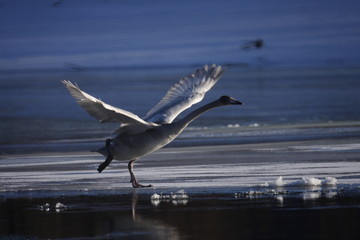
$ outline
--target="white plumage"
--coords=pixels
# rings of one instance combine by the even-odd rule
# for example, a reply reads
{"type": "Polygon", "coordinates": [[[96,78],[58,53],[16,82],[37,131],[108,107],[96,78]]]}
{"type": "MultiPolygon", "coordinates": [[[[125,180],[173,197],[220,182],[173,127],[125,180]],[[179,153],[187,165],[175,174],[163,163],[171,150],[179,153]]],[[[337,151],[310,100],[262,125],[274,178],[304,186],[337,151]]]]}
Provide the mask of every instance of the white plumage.
{"type": "Polygon", "coordinates": [[[221,66],[212,65],[209,69],[206,64],[202,69],[198,69],[196,72],[189,75],[179,80],[176,84],[172,86],[160,102],[153,108],[148,112],[144,119],[149,122],[162,123],[170,123],[183,111],[195,104],[201,101],[204,97],[205,93],[211,89],[223,74],[224,70],[221,66]]]}
{"type": "Polygon", "coordinates": [[[148,123],[136,115],[128,111],[111,106],[83,91],[76,85],[69,81],[65,80],[64,79],[63,83],[67,88],[73,97],[77,100],[78,104],[82,107],[92,116],[101,122],[119,122],[124,124],[135,125],[147,125],[148,123]]]}

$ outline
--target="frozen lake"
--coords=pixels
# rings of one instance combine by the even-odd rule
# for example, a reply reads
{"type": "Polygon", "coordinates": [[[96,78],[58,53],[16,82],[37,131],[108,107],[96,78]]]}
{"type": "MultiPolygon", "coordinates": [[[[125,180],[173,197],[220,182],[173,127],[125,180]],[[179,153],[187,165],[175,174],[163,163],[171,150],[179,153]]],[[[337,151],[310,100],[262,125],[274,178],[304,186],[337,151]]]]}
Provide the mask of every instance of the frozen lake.
{"type": "MultiPolygon", "coordinates": [[[[171,191],[184,188],[188,191],[202,191],[206,192],[219,191],[232,192],[249,188],[263,186],[266,182],[271,183],[281,176],[289,183],[304,178],[318,178],[324,181],[328,177],[336,178],[338,182],[329,185],[348,185],[355,188],[359,185],[359,161],[360,145],[354,136],[360,129],[358,125],[340,127],[336,136],[330,134],[326,140],[322,135],[319,139],[312,139],[310,134],[304,134],[303,138],[309,137],[306,141],[295,138],[291,141],[273,141],[266,143],[251,143],[235,144],[230,142],[226,143],[223,139],[209,141],[204,140],[203,145],[196,146],[168,147],[142,158],[135,163],[135,171],[141,180],[153,184],[154,188],[148,191],[166,190],[171,191]],[[352,134],[347,135],[346,129],[350,129],[352,134]]],[[[99,174],[95,171],[98,166],[105,158],[97,153],[83,152],[64,152],[62,153],[52,153],[17,155],[6,155],[2,157],[0,167],[1,171],[0,178],[2,184],[0,189],[3,194],[15,194],[43,192],[48,194],[50,189],[55,195],[75,192],[79,193],[91,191],[126,192],[130,186],[126,162],[114,161],[103,173],[99,174]]],[[[272,131],[276,132],[280,131],[291,132],[290,129],[267,128],[268,132],[272,131]]],[[[321,189],[326,183],[309,185],[321,189]]],[[[302,132],[310,131],[316,128],[303,127],[302,132]]],[[[290,136],[278,133],[278,138],[290,136]]],[[[307,184],[300,184],[296,187],[306,187],[307,184]]],[[[232,134],[236,135],[236,130],[231,130],[232,134]]],[[[191,141],[188,145],[195,144],[191,141]]]]}

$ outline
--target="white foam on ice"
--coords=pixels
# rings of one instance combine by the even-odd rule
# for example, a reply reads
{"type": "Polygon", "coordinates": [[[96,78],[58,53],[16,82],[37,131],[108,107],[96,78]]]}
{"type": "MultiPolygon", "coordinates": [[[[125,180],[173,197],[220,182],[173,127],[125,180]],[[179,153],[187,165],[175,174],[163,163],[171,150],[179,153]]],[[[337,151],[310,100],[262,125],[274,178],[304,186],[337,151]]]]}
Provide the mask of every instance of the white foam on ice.
{"type": "Polygon", "coordinates": [[[333,177],[327,177],[323,180],[317,179],[319,178],[309,177],[302,177],[301,179],[292,181],[284,181],[283,177],[279,175],[274,181],[269,183],[267,182],[259,185],[262,187],[286,187],[303,186],[308,187],[326,185],[336,185],[337,183],[337,179],[333,177]]]}
{"type": "Polygon", "coordinates": [[[336,185],[337,183],[337,179],[333,177],[327,177],[323,180],[322,184],[325,185],[336,185]]]}
{"type": "Polygon", "coordinates": [[[314,186],[318,186],[322,185],[322,180],[318,179],[319,178],[309,177],[303,177],[299,180],[296,180],[288,183],[287,185],[290,186],[307,186],[309,187],[314,186]]]}

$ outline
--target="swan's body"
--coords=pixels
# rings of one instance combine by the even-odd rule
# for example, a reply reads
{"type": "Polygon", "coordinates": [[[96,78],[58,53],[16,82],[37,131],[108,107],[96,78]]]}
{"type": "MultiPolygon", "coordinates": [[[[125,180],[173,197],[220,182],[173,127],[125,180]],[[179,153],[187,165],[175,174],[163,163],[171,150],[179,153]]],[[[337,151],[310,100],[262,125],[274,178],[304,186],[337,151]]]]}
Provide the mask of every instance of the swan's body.
{"type": "Polygon", "coordinates": [[[146,187],[138,183],[132,171],[134,161],[166,145],[176,138],[187,126],[187,125],[209,109],[216,107],[233,104],[243,104],[230,97],[224,96],[195,110],[179,121],[173,122],[177,115],[194,104],[201,101],[206,93],[218,80],[225,70],[222,67],[213,65],[209,68],[205,66],[194,73],[182,79],[178,82],[169,90],[165,96],[143,119],[132,113],[109,105],[99,100],[84,92],[77,86],[68,81],[63,82],[72,95],[85,110],[91,115],[102,122],[121,122],[121,127],[115,132],[116,136],[106,141],[106,146],[97,151],[107,157],[106,161],[99,165],[98,171],[100,172],[108,166],[113,159],[120,160],[131,160],[128,165],[133,187],[146,187]]]}

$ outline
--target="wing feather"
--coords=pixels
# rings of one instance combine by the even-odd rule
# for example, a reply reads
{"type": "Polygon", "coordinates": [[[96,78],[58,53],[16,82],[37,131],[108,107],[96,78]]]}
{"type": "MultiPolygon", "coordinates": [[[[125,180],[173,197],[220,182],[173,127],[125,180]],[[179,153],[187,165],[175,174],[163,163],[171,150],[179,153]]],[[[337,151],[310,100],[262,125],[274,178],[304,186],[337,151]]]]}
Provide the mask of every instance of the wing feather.
{"type": "Polygon", "coordinates": [[[181,112],[195,104],[201,101],[204,97],[205,93],[211,89],[223,74],[224,70],[221,66],[212,65],[210,68],[206,65],[202,68],[197,70],[193,73],[181,79],[175,84],[171,87],[161,101],[153,108],[148,112],[144,119],[145,121],[157,123],[171,123],[181,112]]]}
{"type": "Polygon", "coordinates": [[[82,107],[92,116],[101,122],[119,122],[124,124],[133,125],[149,125],[148,123],[136,115],[130,112],[117,108],[105,103],[99,99],[98,99],[83,91],[76,85],[69,81],[65,80],[61,82],[66,86],[72,96],[76,99],[78,104],[82,107]]]}

